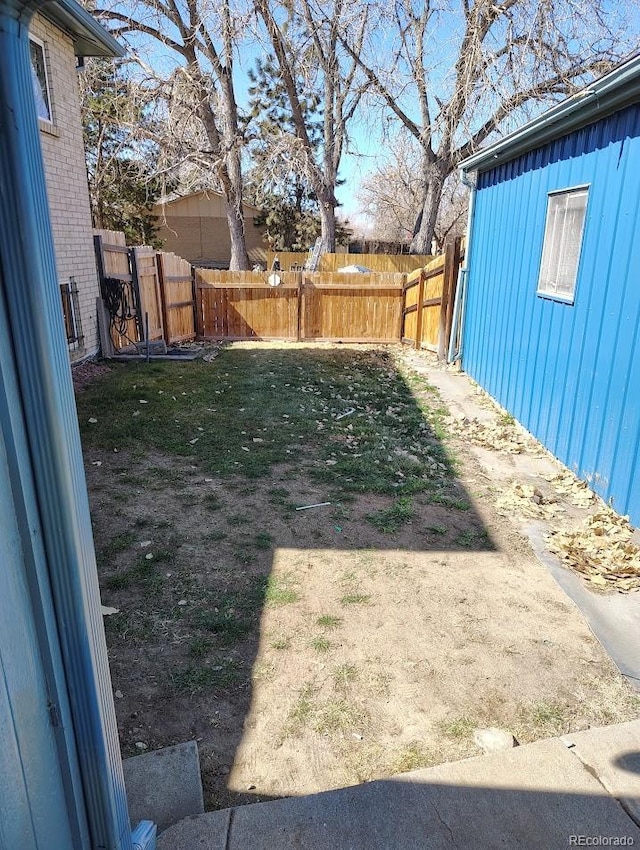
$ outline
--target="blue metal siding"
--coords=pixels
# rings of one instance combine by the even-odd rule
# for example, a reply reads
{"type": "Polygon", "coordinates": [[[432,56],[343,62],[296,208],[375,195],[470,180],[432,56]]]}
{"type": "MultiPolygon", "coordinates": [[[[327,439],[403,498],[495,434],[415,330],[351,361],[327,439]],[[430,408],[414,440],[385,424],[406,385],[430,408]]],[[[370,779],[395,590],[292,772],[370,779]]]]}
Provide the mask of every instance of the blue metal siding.
{"type": "Polygon", "coordinates": [[[463,368],[558,457],[622,513],[629,513],[634,523],[640,525],[640,321],[640,106],[634,106],[479,176],[470,252],[468,289],[463,346],[463,368]],[[590,186],[574,304],[570,305],[536,295],[544,231],[548,192],[585,184],[590,186]]]}

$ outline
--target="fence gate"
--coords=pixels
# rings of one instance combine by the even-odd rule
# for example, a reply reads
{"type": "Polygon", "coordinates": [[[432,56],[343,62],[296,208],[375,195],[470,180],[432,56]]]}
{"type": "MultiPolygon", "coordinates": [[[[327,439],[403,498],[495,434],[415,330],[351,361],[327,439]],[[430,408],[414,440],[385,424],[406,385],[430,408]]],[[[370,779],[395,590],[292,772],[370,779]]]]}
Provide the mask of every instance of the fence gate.
{"type": "Polygon", "coordinates": [[[137,283],[131,264],[130,252],[123,233],[114,231],[94,231],[94,246],[101,293],[109,319],[109,334],[113,347],[118,351],[130,345],[134,345],[143,338],[139,307],[140,301],[137,283]]]}
{"type": "Polygon", "coordinates": [[[148,316],[148,340],[162,340],[164,336],[159,275],[156,259],[156,251],[153,247],[143,246],[130,249],[132,271],[135,277],[140,300],[140,315],[143,322],[144,335],[147,336],[146,322],[148,316]]]}
{"type": "Polygon", "coordinates": [[[165,342],[169,345],[194,339],[196,334],[195,317],[195,311],[196,301],[194,291],[194,283],[191,263],[172,253],[158,252],[157,257],[158,276],[160,289],[165,342]]]}

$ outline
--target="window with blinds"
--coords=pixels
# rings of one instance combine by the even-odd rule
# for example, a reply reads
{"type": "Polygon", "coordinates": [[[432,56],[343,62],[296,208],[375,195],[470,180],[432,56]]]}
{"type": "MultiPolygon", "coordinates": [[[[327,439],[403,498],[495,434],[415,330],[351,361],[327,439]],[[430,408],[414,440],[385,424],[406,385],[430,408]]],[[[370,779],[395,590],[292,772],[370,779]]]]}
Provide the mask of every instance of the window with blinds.
{"type": "Polygon", "coordinates": [[[549,296],[573,303],[583,234],[588,192],[588,188],[582,187],[559,192],[551,193],[548,197],[547,212],[540,273],[537,294],[549,296]]]}

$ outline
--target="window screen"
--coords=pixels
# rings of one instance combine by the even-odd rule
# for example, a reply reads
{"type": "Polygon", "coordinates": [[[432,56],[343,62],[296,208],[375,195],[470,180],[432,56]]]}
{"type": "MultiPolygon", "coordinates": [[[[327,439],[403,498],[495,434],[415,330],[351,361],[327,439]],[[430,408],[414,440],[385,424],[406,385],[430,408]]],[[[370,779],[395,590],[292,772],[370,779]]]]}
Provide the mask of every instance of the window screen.
{"type": "Polygon", "coordinates": [[[51,121],[51,112],[47,78],[43,45],[31,39],[30,42],[30,50],[32,77],[34,95],[38,117],[47,121],[51,121]]]}
{"type": "Polygon", "coordinates": [[[538,293],[553,296],[563,300],[573,301],[584,226],[588,188],[579,188],[551,194],[548,198],[547,212],[540,275],[538,285],[538,293]]]}

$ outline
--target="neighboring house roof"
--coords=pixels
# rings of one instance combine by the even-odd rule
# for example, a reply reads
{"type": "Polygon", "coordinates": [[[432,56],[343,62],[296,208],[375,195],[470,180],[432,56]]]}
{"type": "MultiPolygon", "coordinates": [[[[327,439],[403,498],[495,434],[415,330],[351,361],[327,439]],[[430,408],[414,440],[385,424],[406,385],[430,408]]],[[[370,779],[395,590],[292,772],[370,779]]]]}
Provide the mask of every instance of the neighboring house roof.
{"type": "MultiPolygon", "coordinates": [[[[155,206],[170,206],[175,203],[183,201],[190,198],[202,196],[208,199],[210,197],[223,198],[223,194],[211,189],[206,190],[202,190],[184,194],[173,193],[163,197],[157,201],[155,206]]],[[[243,201],[243,207],[259,212],[260,210],[255,206],[243,201]]]]}
{"type": "Polygon", "coordinates": [[[44,4],[40,10],[40,14],[69,34],[73,41],[75,53],[79,56],[123,57],[126,51],[100,23],[86,10],[73,0],[54,0],[56,1],[44,4]]]}
{"type": "Polygon", "coordinates": [[[603,118],[640,100],[640,54],[626,61],[609,73],[600,78],[573,95],[493,144],[464,160],[459,167],[464,172],[484,172],[603,118]]]}

